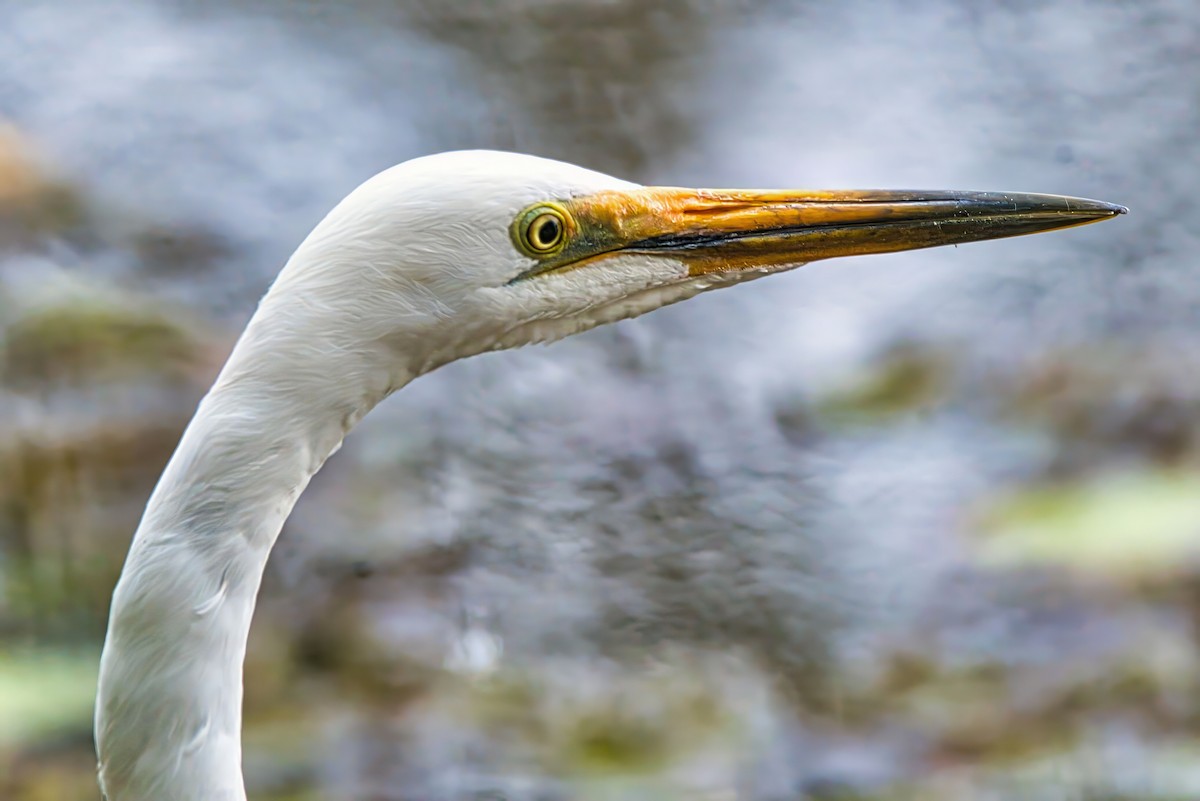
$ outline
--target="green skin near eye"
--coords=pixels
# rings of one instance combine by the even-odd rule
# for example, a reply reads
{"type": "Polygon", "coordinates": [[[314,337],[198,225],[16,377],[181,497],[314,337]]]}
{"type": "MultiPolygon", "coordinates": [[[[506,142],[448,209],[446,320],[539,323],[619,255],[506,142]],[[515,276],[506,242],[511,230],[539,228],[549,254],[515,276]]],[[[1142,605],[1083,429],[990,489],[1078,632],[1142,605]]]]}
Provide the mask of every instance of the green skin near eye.
{"type": "Polygon", "coordinates": [[[511,236],[516,249],[538,262],[534,267],[513,279],[512,284],[540,275],[570,267],[589,258],[618,248],[621,244],[615,232],[603,224],[573,215],[566,207],[568,201],[562,204],[555,202],[542,202],[528,208],[516,217],[511,228],[511,236]]]}

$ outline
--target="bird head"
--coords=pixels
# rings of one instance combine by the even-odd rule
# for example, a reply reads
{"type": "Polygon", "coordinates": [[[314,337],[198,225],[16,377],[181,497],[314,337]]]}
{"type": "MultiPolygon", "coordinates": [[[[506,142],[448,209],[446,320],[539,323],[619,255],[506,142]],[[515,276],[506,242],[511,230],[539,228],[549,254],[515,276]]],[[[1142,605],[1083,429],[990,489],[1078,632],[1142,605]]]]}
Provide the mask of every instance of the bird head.
{"type": "Polygon", "coordinates": [[[899,251],[1029,234],[1095,222],[1125,212],[1109,203],[1050,195],[954,191],[706,190],[642,186],[558,161],[493,151],[460,151],[413,159],[379,174],[355,190],[313,231],[280,277],[275,292],[295,310],[313,309],[338,348],[377,342],[413,361],[404,367],[410,377],[464,355],[558,339],[605,323],[635,316],[712,289],[787,270],[818,259],[899,251]]]}

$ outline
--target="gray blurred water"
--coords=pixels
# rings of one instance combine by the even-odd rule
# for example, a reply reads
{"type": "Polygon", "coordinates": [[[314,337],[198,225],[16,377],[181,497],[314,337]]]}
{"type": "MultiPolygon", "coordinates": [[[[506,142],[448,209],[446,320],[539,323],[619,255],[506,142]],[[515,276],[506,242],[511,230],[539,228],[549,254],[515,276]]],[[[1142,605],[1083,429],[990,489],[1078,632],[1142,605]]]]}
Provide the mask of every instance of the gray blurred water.
{"type": "MultiPolygon", "coordinates": [[[[743,655],[755,680],[819,715],[835,706],[840,685],[872,673],[886,649],[932,650],[951,663],[996,662],[1045,668],[1092,659],[1137,623],[1060,601],[1054,586],[1014,583],[977,571],[962,535],[966,510],[998,487],[1043,475],[1062,454],[1052,436],[1002,421],[994,394],[1050,357],[1071,362],[1081,350],[1162,353],[1196,353],[1200,223],[1193,192],[1200,174],[1200,6],[1187,0],[1117,3],[675,2],[524,0],[490,3],[98,2],[12,3],[0,3],[0,108],[89,199],[95,214],[84,229],[40,251],[6,255],[0,273],[15,288],[65,270],[183,303],[236,328],[299,239],[340,197],[375,171],[418,154],[459,147],[501,147],[560,157],[642,182],[710,186],[919,187],[1033,191],[1088,196],[1129,205],[1128,219],[1048,236],[829,263],[706,297],[545,348],[478,357],[424,378],[371,415],[299,505],[272,566],[263,606],[317,608],[344,588],[327,574],[364,561],[380,571],[362,592],[394,657],[439,664],[469,635],[535,676],[549,664],[636,663],[666,648],[743,655]],[[814,417],[814,405],[903,344],[950,359],[950,376],[933,405],[885,424],[831,428],[814,417]],[[435,593],[401,567],[411,558],[450,560],[435,593]],[[171,231],[166,248],[139,248],[138,230],[171,231]]],[[[759,743],[714,783],[756,798],[787,798],[823,787],[880,787],[916,779],[927,767],[918,735],[830,734],[769,702],[741,706],[759,743]]],[[[391,766],[382,771],[356,750],[328,758],[326,787],[414,788],[415,798],[473,797],[453,777],[476,771],[515,798],[525,796],[479,743],[457,746],[397,723],[402,732],[364,729],[391,766]]],[[[1130,732],[1117,726],[1062,764],[1114,792],[1141,791],[1160,778],[1175,793],[1200,793],[1200,775],[1096,766],[1130,732]]],[[[1018,780],[983,775],[970,797],[1034,798],[1018,780]]],[[[1072,783],[1037,782],[1043,798],[1075,797],[1072,783]]],[[[741,685],[705,684],[716,695],[741,685]]]]}

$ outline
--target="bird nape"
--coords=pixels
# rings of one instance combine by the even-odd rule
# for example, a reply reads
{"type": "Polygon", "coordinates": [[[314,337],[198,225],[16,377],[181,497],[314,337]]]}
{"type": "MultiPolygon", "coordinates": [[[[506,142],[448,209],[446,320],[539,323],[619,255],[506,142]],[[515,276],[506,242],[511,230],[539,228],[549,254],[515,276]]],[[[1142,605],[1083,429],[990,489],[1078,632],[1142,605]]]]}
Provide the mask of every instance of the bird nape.
{"type": "Polygon", "coordinates": [[[255,601],[267,557],[298,495],[352,426],[388,394],[441,364],[480,352],[549,341],[674,303],[704,291],[787,270],[816,259],[907,250],[1048,231],[1108,219],[1126,210],[1109,203],[1050,195],[951,191],[765,191],[647,188],[564,163],[515,154],[471,150],[414,159],[373,177],[342,201],[301,244],[267,293],[186,431],[148,503],[114,593],[100,671],[95,724],[101,786],[110,801],[245,799],[241,762],[242,665],[255,601]]]}

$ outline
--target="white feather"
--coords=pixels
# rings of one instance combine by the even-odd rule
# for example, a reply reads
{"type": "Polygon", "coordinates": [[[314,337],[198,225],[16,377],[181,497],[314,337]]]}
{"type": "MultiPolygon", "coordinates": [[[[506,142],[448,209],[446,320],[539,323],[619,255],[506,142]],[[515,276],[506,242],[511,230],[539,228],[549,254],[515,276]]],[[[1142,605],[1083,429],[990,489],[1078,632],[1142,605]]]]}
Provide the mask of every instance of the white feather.
{"type": "Polygon", "coordinates": [[[101,783],[109,801],[239,801],[245,798],[241,770],[242,661],[263,568],[288,513],[311,478],[353,425],[386,395],[441,363],[482,351],[554,340],[606,322],[631,317],[752,274],[691,278],[677,261],[634,255],[605,259],[580,269],[509,285],[510,280],[534,264],[510,242],[510,224],[519,211],[535,202],[635,186],[573,165],[511,154],[473,151],[427,157],[399,165],[367,181],[336,207],[299,247],[267,294],[186,432],[148,504],[114,595],[100,675],[95,724],[101,783]]]}

